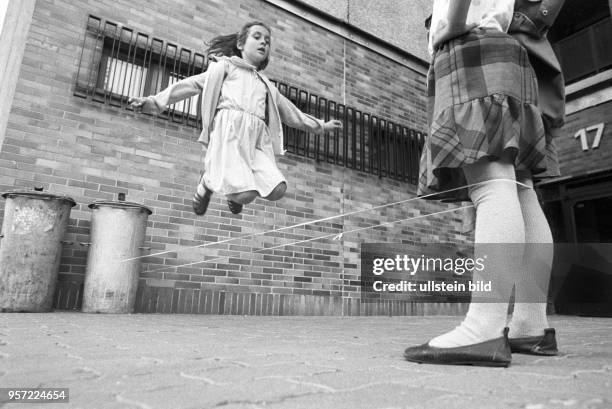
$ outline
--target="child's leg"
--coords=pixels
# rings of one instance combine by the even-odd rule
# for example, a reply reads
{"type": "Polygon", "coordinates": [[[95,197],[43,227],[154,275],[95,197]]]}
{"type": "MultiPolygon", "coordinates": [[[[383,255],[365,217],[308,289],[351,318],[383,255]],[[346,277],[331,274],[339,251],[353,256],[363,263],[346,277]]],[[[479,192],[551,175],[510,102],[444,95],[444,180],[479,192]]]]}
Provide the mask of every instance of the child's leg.
{"type": "Polygon", "coordinates": [[[196,192],[192,200],[192,207],[196,215],[202,215],[206,212],[213,192],[205,186],[203,175],[196,188],[196,192]]]}
{"type": "Polygon", "coordinates": [[[521,175],[519,177],[519,182],[530,187],[518,186],[518,195],[525,224],[526,247],[520,276],[515,285],[515,302],[514,311],[509,326],[510,330],[509,337],[513,338],[542,335],[548,326],[546,311],[548,287],[552,265],[553,255],[553,240],[549,225],[540,205],[536,194],[533,188],[533,183],[530,175],[526,176],[521,175]]]}
{"type": "Polygon", "coordinates": [[[428,345],[442,348],[463,346],[473,344],[500,337],[507,320],[508,303],[514,281],[518,272],[522,258],[522,245],[525,239],[524,224],[517,192],[514,167],[508,156],[492,162],[485,159],[464,168],[468,184],[480,183],[469,189],[470,197],[476,208],[475,251],[474,258],[485,258],[485,269],[479,273],[475,271],[472,281],[491,281],[492,287],[491,293],[472,293],[472,301],[464,321],[453,330],[431,340],[428,345]],[[488,302],[478,302],[481,297],[489,298],[488,302]],[[505,243],[514,244],[508,247],[505,243]]]}
{"type": "Polygon", "coordinates": [[[259,195],[257,191],[255,190],[250,190],[248,191],[231,194],[226,195],[227,199],[234,202],[241,204],[246,204],[250,203],[256,199],[259,195]]]}
{"type": "Polygon", "coordinates": [[[197,194],[201,195],[202,196],[206,194],[210,194],[211,190],[207,187],[205,181],[204,182],[205,177],[205,173],[202,173],[196,189],[197,194]]]}
{"type": "Polygon", "coordinates": [[[286,192],[287,186],[285,182],[280,182],[268,196],[264,197],[266,200],[275,201],[276,201],[282,198],[286,192]]]}

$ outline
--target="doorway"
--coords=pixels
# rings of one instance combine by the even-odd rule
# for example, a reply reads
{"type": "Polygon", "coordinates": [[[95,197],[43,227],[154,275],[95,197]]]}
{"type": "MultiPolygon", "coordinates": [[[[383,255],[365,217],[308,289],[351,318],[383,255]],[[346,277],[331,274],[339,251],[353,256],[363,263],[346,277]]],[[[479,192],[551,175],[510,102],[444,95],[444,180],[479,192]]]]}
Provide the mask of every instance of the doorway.
{"type": "Polygon", "coordinates": [[[555,258],[550,286],[549,301],[556,313],[589,316],[612,316],[612,176],[609,172],[605,175],[590,175],[586,177],[561,180],[557,183],[541,185],[539,191],[545,213],[552,230],[555,244],[555,258]]]}

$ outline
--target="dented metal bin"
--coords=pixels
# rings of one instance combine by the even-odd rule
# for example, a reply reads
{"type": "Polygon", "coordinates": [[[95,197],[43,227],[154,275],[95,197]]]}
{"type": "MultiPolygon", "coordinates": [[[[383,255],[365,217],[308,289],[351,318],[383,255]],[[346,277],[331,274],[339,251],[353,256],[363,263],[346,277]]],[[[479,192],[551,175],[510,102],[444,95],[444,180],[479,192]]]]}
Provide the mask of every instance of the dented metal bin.
{"type": "Polygon", "coordinates": [[[91,233],[83,294],[82,312],[111,313],[133,313],[138,282],[141,260],[148,216],[152,213],[150,209],[140,204],[120,200],[118,201],[99,201],[88,205],[92,210],[91,233]]]}
{"type": "Polygon", "coordinates": [[[46,312],[51,310],[61,257],[62,243],[68,224],[71,209],[76,203],[72,198],[45,193],[39,187],[34,191],[18,191],[5,193],[1,196],[6,199],[0,244],[0,312],[46,312]]]}

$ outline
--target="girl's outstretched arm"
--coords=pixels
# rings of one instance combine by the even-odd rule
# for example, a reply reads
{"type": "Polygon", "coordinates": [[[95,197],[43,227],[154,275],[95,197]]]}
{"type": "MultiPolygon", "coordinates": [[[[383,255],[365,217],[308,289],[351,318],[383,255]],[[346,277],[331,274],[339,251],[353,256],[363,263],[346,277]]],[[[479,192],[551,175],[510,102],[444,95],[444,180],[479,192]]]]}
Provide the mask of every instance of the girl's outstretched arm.
{"type": "Polygon", "coordinates": [[[225,70],[224,63],[212,62],[206,71],[200,74],[188,77],[173,84],[162,91],[155,95],[144,97],[130,97],[128,102],[133,109],[137,112],[153,113],[157,114],[163,112],[167,106],[201,93],[206,85],[206,80],[211,72],[217,70],[225,70]]]}
{"type": "Polygon", "coordinates": [[[315,117],[301,111],[288,99],[275,88],[273,88],[276,95],[276,99],[280,116],[282,122],[292,127],[311,132],[320,134],[332,130],[342,128],[342,122],[338,120],[333,120],[325,122],[315,117]]]}
{"type": "Polygon", "coordinates": [[[206,81],[208,71],[197,75],[186,78],[171,85],[159,93],[155,95],[144,97],[130,97],[128,102],[135,112],[153,113],[158,114],[166,110],[167,106],[201,93],[206,81]]]}

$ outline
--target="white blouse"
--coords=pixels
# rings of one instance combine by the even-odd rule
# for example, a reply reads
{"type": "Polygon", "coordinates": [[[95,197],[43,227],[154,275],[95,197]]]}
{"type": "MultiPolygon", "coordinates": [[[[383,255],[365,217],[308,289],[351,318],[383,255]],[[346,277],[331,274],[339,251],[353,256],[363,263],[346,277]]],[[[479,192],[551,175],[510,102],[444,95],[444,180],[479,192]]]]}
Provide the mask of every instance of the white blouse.
{"type": "MultiPolygon", "coordinates": [[[[512,19],[515,0],[471,0],[466,20],[465,29],[464,33],[475,27],[496,29],[506,33],[512,19]]],[[[450,1],[451,2],[464,0],[434,0],[432,17],[429,35],[429,42],[428,47],[429,53],[433,55],[435,49],[439,44],[448,40],[453,36],[445,35],[442,31],[449,23],[448,14],[450,1]]]]}

